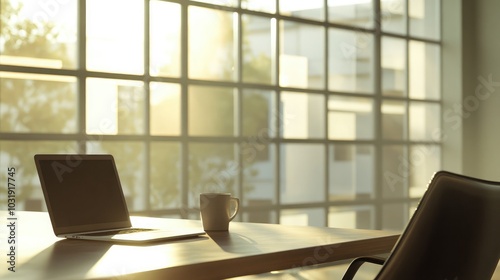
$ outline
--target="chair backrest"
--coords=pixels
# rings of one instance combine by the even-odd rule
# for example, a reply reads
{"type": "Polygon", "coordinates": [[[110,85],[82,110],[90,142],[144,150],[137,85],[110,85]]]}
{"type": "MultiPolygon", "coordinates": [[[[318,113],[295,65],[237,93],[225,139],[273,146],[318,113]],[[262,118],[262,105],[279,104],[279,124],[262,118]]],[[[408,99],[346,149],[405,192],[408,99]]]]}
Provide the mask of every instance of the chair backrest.
{"type": "Polygon", "coordinates": [[[490,279],[496,267],[500,257],[500,182],[487,181],[439,170],[432,178],[427,189],[410,221],[378,275],[375,279],[438,279],[442,280],[483,279],[490,279]]]}

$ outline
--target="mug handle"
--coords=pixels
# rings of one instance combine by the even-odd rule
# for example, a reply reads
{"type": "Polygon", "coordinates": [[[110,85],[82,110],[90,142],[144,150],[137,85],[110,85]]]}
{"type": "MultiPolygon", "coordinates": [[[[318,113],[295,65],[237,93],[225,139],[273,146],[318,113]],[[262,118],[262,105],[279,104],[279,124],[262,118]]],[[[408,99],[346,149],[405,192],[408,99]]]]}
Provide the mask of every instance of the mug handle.
{"type": "Polygon", "coordinates": [[[231,197],[231,202],[234,202],[235,204],[235,208],[234,213],[230,216],[229,221],[232,221],[235,217],[239,210],[239,199],[234,197],[231,197]]]}

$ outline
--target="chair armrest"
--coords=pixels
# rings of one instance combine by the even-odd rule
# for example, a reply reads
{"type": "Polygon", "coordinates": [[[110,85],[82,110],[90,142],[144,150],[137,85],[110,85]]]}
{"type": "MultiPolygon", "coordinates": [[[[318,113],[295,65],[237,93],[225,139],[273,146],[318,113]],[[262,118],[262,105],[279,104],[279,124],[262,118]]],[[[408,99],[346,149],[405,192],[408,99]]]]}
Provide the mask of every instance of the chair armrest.
{"type": "Polygon", "coordinates": [[[342,279],[343,280],[352,280],[360,267],[366,262],[382,265],[386,262],[384,258],[376,257],[360,257],[355,259],[350,263],[350,264],[342,279]]]}

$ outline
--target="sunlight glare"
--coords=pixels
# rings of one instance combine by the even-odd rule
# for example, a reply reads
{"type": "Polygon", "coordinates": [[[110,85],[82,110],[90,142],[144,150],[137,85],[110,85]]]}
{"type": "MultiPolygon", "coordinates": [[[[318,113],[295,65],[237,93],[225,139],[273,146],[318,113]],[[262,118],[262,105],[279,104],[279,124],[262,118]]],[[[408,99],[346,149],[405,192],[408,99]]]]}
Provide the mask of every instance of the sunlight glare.
{"type": "Polygon", "coordinates": [[[160,251],[157,246],[138,246],[112,245],[110,248],[92,268],[87,273],[85,278],[117,277],[123,277],[129,274],[155,270],[175,265],[176,254],[173,248],[166,246],[160,251]],[[134,256],[145,256],[142,258],[138,258],[134,256]]]}
{"type": "Polygon", "coordinates": [[[87,66],[88,70],[109,71],[123,73],[144,74],[144,8],[143,1],[122,1],[118,0],[98,1],[94,0],[92,1],[87,1],[87,66]]]}

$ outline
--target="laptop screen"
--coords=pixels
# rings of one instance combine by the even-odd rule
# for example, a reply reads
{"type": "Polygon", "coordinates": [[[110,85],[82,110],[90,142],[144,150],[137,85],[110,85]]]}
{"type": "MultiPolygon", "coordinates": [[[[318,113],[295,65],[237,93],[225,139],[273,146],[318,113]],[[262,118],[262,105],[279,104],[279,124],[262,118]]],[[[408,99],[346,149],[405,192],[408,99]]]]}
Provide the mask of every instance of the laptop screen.
{"type": "Polygon", "coordinates": [[[46,200],[54,227],[61,228],[76,228],[83,231],[88,225],[90,230],[108,229],[107,224],[113,224],[125,221],[129,223],[129,216],[113,158],[109,155],[78,155],[78,159],[61,156],[54,156],[38,157],[37,165],[43,187],[46,200]]]}

